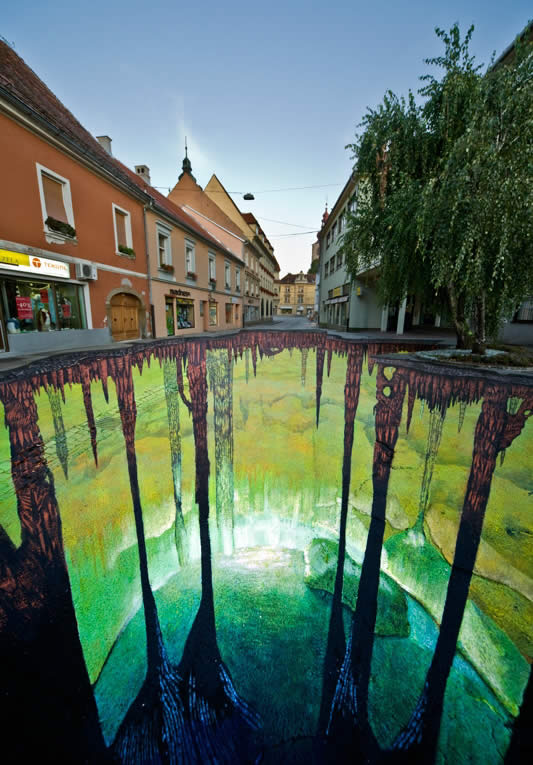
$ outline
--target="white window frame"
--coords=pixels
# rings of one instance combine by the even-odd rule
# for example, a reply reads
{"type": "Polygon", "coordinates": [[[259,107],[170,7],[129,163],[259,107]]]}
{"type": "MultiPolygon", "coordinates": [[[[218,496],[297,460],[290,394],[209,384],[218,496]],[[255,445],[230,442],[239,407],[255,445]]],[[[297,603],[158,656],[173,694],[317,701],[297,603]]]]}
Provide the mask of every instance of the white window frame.
{"type": "Polygon", "coordinates": [[[191,240],[185,238],[185,274],[192,273],[196,274],[195,257],[195,243],[191,240]],[[187,251],[189,248],[191,251],[191,263],[192,269],[187,269],[187,251]]]}
{"type": "Polygon", "coordinates": [[[115,251],[117,255],[124,255],[119,250],[119,246],[116,223],[116,210],[125,215],[125,222],[126,238],[127,242],[126,246],[129,248],[133,248],[132,240],[131,219],[130,212],[115,203],[112,203],[113,223],[113,227],[115,239],[115,251]]]}
{"type": "Polygon", "coordinates": [[[156,247],[158,268],[162,265],[159,260],[159,235],[166,237],[165,257],[164,255],[163,265],[173,266],[172,255],[172,244],[171,237],[172,229],[161,222],[157,221],[156,224],[156,247]]]}
{"type": "Polygon", "coordinates": [[[230,290],[231,288],[231,265],[229,261],[225,261],[224,275],[225,281],[225,289],[230,290]]]}
{"type": "Polygon", "coordinates": [[[73,240],[73,238],[50,229],[45,222],[49,216],[46,208],[46,204],[42,180],[42,173],[46,175],[62,184],[62,188],[63,202],[67,218],[68,224],[75,228],[70,181],[62,176],[37,162],[36,167],[43,222],[44,231],[47,242],[61,243],[66,241],[76,241],[77,237],[73,240]]]}
{"type": "Polygon", "coordinates": [[[208,276],[209,280],[216,281],[216,255],[212,252],[208,252],[208,276]]]}

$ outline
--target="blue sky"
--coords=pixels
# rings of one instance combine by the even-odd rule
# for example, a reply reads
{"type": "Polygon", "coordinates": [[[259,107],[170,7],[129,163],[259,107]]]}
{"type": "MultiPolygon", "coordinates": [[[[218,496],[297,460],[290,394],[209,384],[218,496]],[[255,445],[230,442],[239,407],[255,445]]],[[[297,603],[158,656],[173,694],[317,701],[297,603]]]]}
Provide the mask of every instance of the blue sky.
{"type": "Polygon", "coordinates": [[[110,134],[115,155],[130,167],[143,162],[150,167],[153,186],[173,187],[181,170],[185,134],[195,177],[204,186],[214,171],[229,191],[254,192],[256,201],[245,203],[239,195],[233,196],[241,210],[254,212],[274,246],[283,273],[309,268],[312,234],[285,236],[318,228],[326,199],[331,207],[347,179],[352,164],[346,147],[367,107],[377,104],[387,89],[400,93],[418,87],[418,77],[429,69],[422,61],[442,51],[433,29],[459,23],[464,33],[472,22],[475,28],[471,49],[480,63],[488,63],[493,52],[500,53],[532,17],[530,1],[469,0],[441,2],[414,0],[335,1],[271,0],[267,3],[206,0],[188,4],[164,0],[79,3],[75,0],[18,0],[3,7],[0,33],[92,134],[110,134]],[[307,186],[320,188],[272,191],[307,186]]]}

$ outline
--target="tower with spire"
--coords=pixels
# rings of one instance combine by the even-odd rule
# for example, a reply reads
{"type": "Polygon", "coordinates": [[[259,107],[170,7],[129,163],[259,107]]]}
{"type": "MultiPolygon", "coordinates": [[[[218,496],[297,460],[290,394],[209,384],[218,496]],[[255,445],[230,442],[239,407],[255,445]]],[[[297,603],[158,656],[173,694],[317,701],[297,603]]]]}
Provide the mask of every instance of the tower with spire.
{"type": "Polygon", "coordinates": [[[192,173],[192,165],[190,159],[188,158],[187,147],[187,140],[185,137],[185,156],[182,163],[182,172],[179,176],[178,181],[182,178],[184,174],[188,174],[196,183],[196,179],[192,173]]]}

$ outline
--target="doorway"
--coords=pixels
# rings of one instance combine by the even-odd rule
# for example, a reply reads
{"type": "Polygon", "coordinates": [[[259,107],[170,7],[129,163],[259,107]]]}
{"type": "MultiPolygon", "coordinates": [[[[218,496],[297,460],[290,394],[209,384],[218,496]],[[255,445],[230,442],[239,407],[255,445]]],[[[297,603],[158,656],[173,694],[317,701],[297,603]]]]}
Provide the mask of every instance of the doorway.
{"type": "Polygon", "coordinates": [[[111,330],[114,341],[119,341],[136,339],[140,336],[139,315],[139,310],[141,306],[139,299],[133,295],[125,293],[118,293],[111,298],[111,330]]]}

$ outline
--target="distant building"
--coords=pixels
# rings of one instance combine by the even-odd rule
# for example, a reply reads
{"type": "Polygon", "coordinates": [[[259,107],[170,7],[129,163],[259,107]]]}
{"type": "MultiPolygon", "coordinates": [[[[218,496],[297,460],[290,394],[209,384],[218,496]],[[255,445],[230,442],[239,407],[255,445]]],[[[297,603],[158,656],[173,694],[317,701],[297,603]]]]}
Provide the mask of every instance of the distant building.
{"type": "Polygon", "coordinates": [[[279,313],[282,314],[312,316],[315,308],[315,274],[305,274],[301,271],[297,274],[289,273],[279,281],[279,313]]]}

